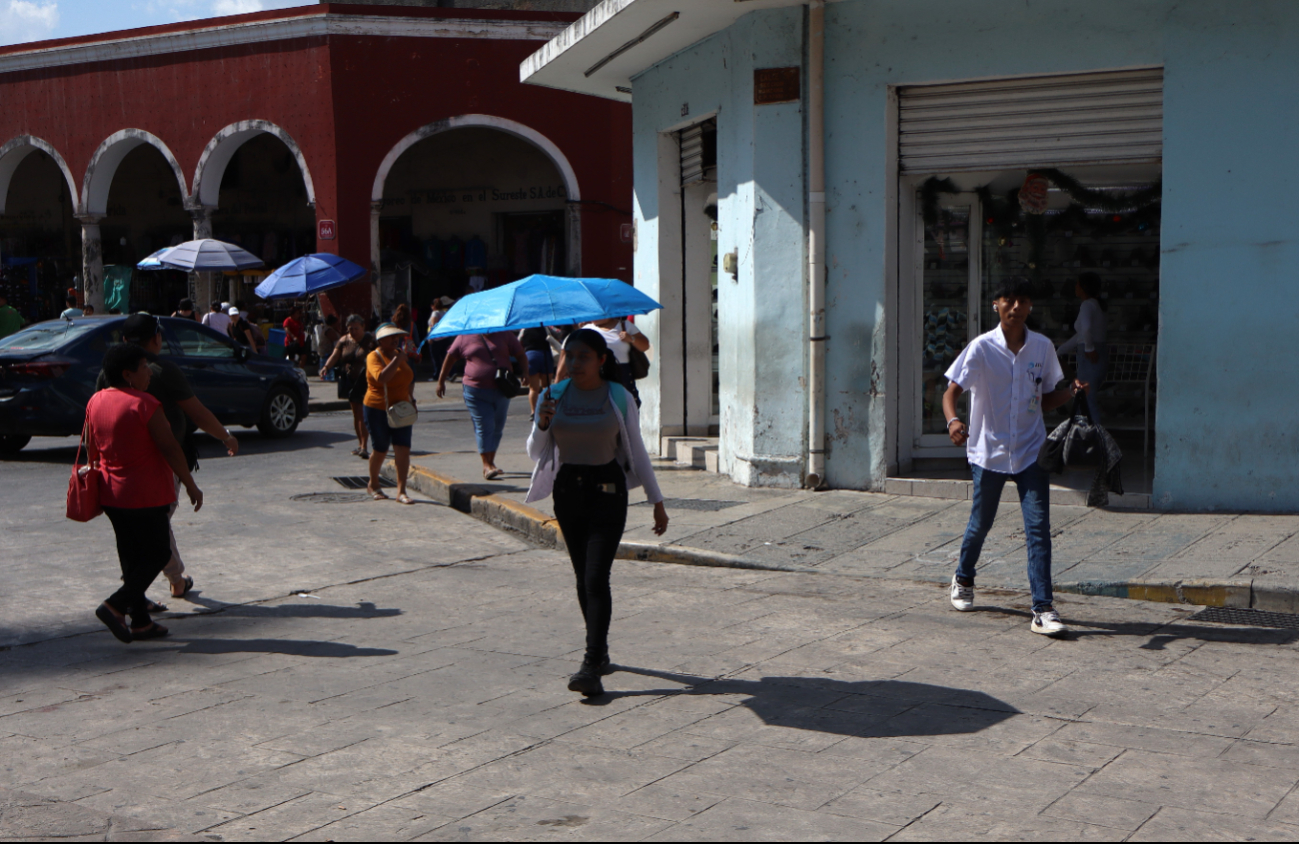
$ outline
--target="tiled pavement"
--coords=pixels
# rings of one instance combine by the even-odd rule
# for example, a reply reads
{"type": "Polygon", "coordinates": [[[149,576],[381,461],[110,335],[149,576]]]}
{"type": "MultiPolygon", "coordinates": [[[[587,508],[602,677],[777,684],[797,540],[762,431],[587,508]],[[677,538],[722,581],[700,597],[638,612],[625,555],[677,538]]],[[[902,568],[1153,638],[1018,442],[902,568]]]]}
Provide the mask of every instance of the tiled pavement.
{"type": "MultiPolygon", "coordinates": [[[[615,579],[614,658],[623,668],[608,679],[609,695],[587,704],[563,688],[582,637],[567,564],[557,553],[519,548],[496,557],[346,583],[226,612],[174,620],[171,639],[123,647],[105,633],[73,635],[0,651],[0,788],[0,838],[52,837],[57,823],[74,834],[241,840],[420,840],[1044,839],[1294,838],[1299,835],[1298,653],[1295,633],[1192,623],[1182,607],[1100,598],[1070,598],[1061,607],[1077,632],[1065,642],[1030,635],[1022,596],[984,594],[979,612],[962,615],[947,610],[942,590],[914,583],[619,562],[615,579]]],[[[465,536],[490,529],[440,509],[438,518],[463,520],[465,536]]],[[[339,519],[365,518],[370,508],[340,508],[339,519]]]]}

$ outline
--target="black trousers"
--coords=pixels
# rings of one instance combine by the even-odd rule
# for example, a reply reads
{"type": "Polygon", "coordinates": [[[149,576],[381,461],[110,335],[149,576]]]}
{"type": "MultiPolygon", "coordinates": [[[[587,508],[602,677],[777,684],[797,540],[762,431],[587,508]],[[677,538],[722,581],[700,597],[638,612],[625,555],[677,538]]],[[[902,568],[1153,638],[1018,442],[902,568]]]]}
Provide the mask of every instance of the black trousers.
{"type": "Polygon", "coordinates": [[[105,601],[121,614],[130,614],[132,627],[145,628],[153,623],[147,609],[146,591],[170,559],[169,506],[156,507],[132,509],[105,507],[104,511],[114,527],[118,552],[122,573],[123,586],[105,601]]]}
{"type": "Polygon", "coordinates": [[[590,659],[601,660],[608,655],[608,635],[612,612],[612,599],[610,585],[611,568],[626,525],[628,498],[625,474],[615,461],[602,466],[586,466],[566,464],[560,468],[553,491],[555,513],[564,537],[575,573],[577,594],[587,629],[586,655],[590,659]]]}

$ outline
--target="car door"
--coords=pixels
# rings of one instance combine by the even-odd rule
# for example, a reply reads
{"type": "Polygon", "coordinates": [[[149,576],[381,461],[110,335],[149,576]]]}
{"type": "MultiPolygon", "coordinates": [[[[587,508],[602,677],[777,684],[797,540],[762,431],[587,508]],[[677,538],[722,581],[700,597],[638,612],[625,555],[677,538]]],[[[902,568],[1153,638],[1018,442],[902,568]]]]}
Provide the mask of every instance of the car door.
{"type": "Polygon", "coordinates": [[[213,330],[194,321],[169,318],[162,320],[171,350],[169,358],[184,371],[197,397],[225,424],[251,424],[255,422],[269,379],[258,375],[247,366],[242,348],[237,349],[233,341],[213,330]]]}

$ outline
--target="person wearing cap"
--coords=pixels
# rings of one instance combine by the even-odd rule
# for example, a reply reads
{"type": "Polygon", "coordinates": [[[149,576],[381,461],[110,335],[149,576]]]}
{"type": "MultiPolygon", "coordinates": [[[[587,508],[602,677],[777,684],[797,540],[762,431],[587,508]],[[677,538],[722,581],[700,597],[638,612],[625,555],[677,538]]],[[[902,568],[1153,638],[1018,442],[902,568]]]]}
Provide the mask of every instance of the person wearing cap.
{"type": "MultiPolygon", "coordinates": [[[[232,458],[239,452],[239,442],[195,395],[182,370],[174,363],[160,356],[164,345],[161,327],[156,317],[138,312],[126,318],[122,324],[121,335],[123,342],[139,346],[146,352],[151,376],[146,391],[161,403],[161,409],[176,440],[180,443],[191,472],[198,469],[197,447],[189,431],[190,423],[222,443],[232,458]]],[[[184,597],[193,586],[193,578],[188,576],[169,520],[170,559],[162,570],[170,583],[172,598],[184,597]]],[[[101,373],[95,390],[105,390],[109,385],[107,375],[101,373]]],[[[176,476],[175,484],[177,494],[182,480],[176,476]]],[[[173,502],[169,516],[174,515],[177,504],[173,502]]]]}
{"type": "Polygon", "coordinates": [[[1052,562],[1048,472],[1036,463],[1046,437],[1044,414],[1063,405],[1090,385],[1076,380],[1066,387],[1055,388],[1066,379],[1050,339],[1027,328],[1025,322],[1033,308],[1032,283],[1019,276],[1000,283],[992,302],[1000,324],[970,342],[945,374],[950,383],[942,399],[949,437],[955,446],[965,445],[972,476],[972,511],[950,587],[950,604],[960,612],[974,609],[974,581],[979,555],[996,516],[1003,488],[1013,478],[1018,490],[1025,531],[1032,605],[1031,632],[1054,637],[1065,636],[1068,631],[1053,606],[1051,570],[1052,562]],[[967,426],[958,416],[957,401],[966,390],[970,393],[970,422],[967,426]]]}
{"type": "Polygon", "coordinates": [[[18,311],[9,305],[6,291],[0,287],[0,339],[16,333],[24,327],[25,321],[18,311]]]}
{"type": "Polygon", "coordinates": [[[387,410],[401,401],[415,403],[412,389],[414,374],[402,346],[409,333],[389,322],[379,327],[375,334],[378,347],[367,356],[366,371],[367,390],[364,400],[363,417],[373,445],[369,460],[369,482],[367,489],[375,501],[388,498],[381,490],[379,473],[391,445],[394,451],[397,474],[397,502],[408,505],[414,503],[407,493],[406,485],[409,469],[413,425],[394,429],[388,425],[387,410]]]}
{"type": "Polygon", "coordinates": [[[229,318],[228,335],[237,342],[247,347],[255,353],[260,353],[265,345],[265,339],[261,334],[242,314],[237,306],[232,306],[228,312],[229,318]]]}

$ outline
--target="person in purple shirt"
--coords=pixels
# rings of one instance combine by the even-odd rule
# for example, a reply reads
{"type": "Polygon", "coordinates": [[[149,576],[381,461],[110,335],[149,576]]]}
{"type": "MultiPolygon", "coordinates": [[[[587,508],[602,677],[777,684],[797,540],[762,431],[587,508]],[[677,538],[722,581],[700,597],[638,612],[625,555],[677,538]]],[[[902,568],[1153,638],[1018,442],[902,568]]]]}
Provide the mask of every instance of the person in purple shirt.
{"type": "Polygon", "coordinates": [[[445,396],[447,380],[458,362],[466,361],[462,384],[464,400],[473,421],[478,449],[482,462],[484,479],[492,481],[503,474],[494,461],[503,433],[510,401],[496,386],[497,370],[512,368],[525,384],[528,377],[527,356],[515,332],[498,332],[490,334],[471,334],[458,336],[448,350],[442,364],[437,389],[438,399],[445,396]]]}

